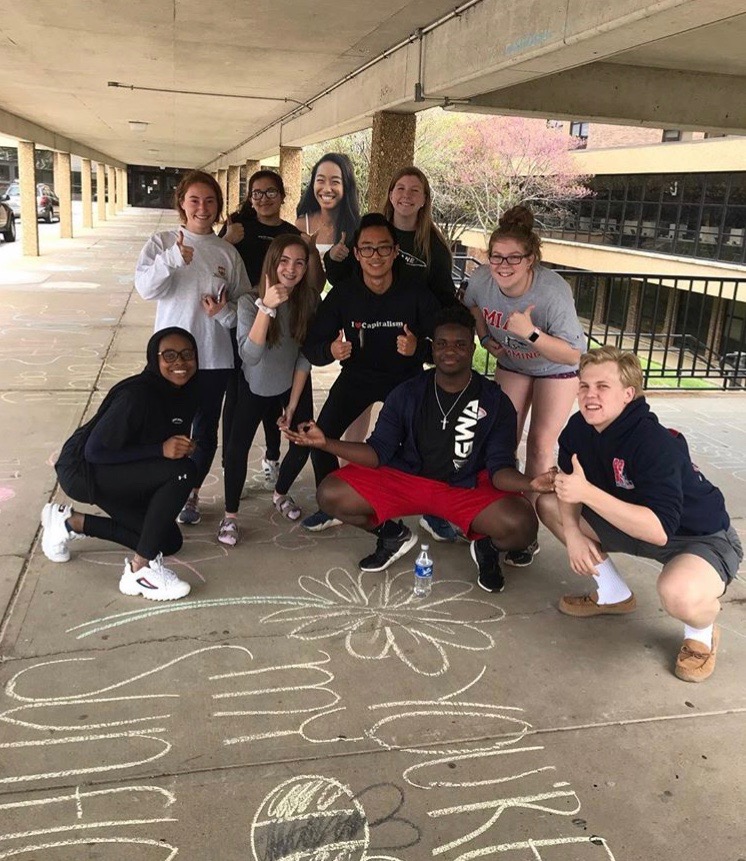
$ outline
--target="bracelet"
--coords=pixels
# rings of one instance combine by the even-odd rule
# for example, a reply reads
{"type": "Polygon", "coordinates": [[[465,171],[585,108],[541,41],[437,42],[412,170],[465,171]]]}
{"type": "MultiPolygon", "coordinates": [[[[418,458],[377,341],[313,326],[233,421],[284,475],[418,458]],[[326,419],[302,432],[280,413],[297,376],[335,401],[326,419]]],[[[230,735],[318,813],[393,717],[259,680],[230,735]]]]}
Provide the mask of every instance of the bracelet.
{"type": "Polygon", "coordinates": [[[255,304],[259,311],[272,318],[276,317],[276,309],[268,307],[264,303],[261,298],[256,298],[255,304]]]}
{"type": "Polygon", "coordinates": [[[487,334],[481,338],[480,339],[480,345],[483,346],[485,345],[485,342],[491,339],[491,334],[487,334]]]}

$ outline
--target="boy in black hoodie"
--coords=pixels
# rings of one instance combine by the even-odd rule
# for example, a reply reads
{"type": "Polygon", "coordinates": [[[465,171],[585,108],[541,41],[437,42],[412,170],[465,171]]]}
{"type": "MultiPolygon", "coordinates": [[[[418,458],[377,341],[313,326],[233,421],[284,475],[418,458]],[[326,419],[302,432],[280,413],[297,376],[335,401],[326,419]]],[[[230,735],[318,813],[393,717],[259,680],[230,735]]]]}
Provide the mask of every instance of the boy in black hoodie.
{"type": "Polygon", "coordinates": [[[665,611],[685,624],[684,640],[675,664],[675,675],[684,681],[703,682],[714,670],[719,633],[714,623],[720,608],[719,599],[737,572],[744,551],[729,519],[721,492],[693,466],[684,437],[661,426],[642,395],[642,370],[636,355],[608,346],[587,352],[580,360],[579,412],[572,416],[559,439],[559,473],[555,482],[555,494],[538,498],[540,520],[566,545],[571,568],[578,574],[593,577],[597,590],[587,595],[562,597],[559,611],[577,617],[626,614],[635,610],[637,600],[606,553],[614,550],[664,563],[656,586],[665,611]]]}

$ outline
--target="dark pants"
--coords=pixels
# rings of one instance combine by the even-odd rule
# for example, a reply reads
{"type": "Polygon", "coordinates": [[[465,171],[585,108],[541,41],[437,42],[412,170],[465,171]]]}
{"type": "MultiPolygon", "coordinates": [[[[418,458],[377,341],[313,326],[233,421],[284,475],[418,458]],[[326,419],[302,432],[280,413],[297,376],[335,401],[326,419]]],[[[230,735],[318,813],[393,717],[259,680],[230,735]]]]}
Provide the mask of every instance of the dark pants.
{"type": "MultiPolygon", "coordinates": [[[[351,424],[372,404],[384,401],[393,388],[401,382],[388,379],[371,380],[369,376],[362,377],[343,368],[330,390],[326,401],[317,420],[317,424],[328,438],[339,439],[351,424]]],[[[310,451],[317,487],[327,475],[339,468],[339,461],[335,456],[315,448],[310,451]]]]}
{"type": "MultiPolygon", "coordinates": [[[[238,511],[241,492],[246,478],[248,453],[260,422],[267,416],[280,415],[289,400],[290,389],[275,397],[262,397],[252,392],[244,377],[239,380],[238,396],[234,412],[230,437],[224,459],[225,508],[230,514],[238,511]]],[[[308,459],[309,449],[291,443],[288,452],[282,462],[276,489],[277,493],[286,494],[308,459]]],[[[298,423],[309,421],[313,416],[313,401],[310,375],[300,397],[291,427],[296,428],[298,423]]]]}
{"type": "Polygon", "coordinates": [[[209,471],[217,448],[219,426],[224,395],[233,369],[214,369],[212,370],[200,370],[198,375],[199,397],[199,407],[193,421],[192,430],[192,438],[196,441],[202,456],[194,487],[200,487],[209,471]]]}
{"type": "Polygon", "coordinates": [[[163,457],[128,463],[91,465],[90,481],[83,475],[68,476],[60,473],[60,483],[64,491],[74,500],[83,500],[101,507],[110,517],[88,514],[84,515],[84,535],[114,542],[129,548],[149,561],[159,554],[172,555],[182,547],[183,539],[175,520],[197,479],[198,467],[189,457],[176,460],[163,457]]]}

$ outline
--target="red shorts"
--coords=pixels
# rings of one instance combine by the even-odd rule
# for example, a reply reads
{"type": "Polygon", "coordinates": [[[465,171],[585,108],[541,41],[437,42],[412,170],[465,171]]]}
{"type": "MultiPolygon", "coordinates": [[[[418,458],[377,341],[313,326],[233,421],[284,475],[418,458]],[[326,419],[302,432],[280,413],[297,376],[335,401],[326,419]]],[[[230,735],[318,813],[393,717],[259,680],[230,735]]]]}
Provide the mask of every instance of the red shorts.
{"type": "Polygon", "coordinates": [[[371,526],[375,526],[386,520],[405,516],[427,514],[440,517],[456,525],[469,539],[480,535],[471,531],[471,523],[478,514],[493,503],[506,497],[517,496],[522,494],[495,489],[486,470],[479,472],[476,488],[455,487],[443,482],[413,475],[388,467],[369,468],[350,464],[332,473],[338,478],[346,482],[370,504],[376,514],[371,526]]]}

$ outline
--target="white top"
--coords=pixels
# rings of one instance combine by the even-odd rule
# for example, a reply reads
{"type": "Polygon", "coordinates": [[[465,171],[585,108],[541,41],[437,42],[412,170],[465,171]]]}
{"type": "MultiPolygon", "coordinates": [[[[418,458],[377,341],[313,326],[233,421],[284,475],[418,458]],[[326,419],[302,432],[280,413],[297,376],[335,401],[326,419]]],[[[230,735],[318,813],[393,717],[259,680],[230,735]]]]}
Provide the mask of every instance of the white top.
{"type": "Polygon", "coordinates": [[[239,296],[249,291],[250,287],[244,264],[235,248],[231,244],[212,233],[205,235],[195,234],[182,227],[153,235],[141,251],[135,272],[135,288],[145,300],[157,299],[158,303],[154,332],[169,326],[178,326],[190,332],[196,340],[199,353],[199,368],[205,370],[232,368],[234,364],[230,329],[236,326],[237,318],[236,309],[239,296]],[[210,318],[204,311],[201,300],[205,294],[217,297],[221,287],[227,291],[228,303],[218,314],[210,318]],[[176,243],[181,230],[185,243],[195,249],[190,265],[186,264],[176,243]]]}
{"type": "MultiPolygon", "coordinates": [[[[316,246],[322,261],[322,267],[323,265],[323,259],[325,254],[333,247],[334,243],[317,243],[316,246]]],[[[304,217],[305,217],[306,232],[309,236],[311,234],[308,216],[307,212],[304,217]]]]}

